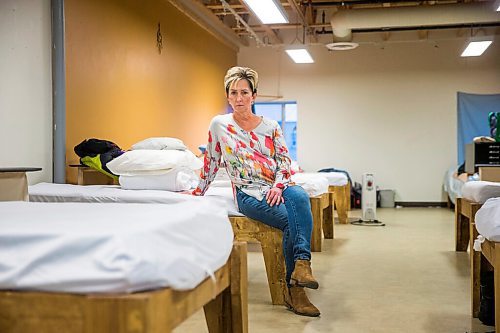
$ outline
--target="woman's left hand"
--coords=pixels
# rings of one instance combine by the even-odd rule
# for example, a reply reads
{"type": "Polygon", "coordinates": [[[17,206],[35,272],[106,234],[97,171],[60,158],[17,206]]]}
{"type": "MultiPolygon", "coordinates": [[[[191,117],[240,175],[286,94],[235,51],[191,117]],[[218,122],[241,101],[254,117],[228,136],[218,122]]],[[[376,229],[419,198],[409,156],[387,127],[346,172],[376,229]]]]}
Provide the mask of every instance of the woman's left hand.
{"type": "Polygon", "coordinates": [[[284,199],[282,196],[282,189],[276,187],[272,187],[267,193],[266,196],[266,200],[269,205],[270,206],[279,205],[280,203],[284,203],[284,199]]]}

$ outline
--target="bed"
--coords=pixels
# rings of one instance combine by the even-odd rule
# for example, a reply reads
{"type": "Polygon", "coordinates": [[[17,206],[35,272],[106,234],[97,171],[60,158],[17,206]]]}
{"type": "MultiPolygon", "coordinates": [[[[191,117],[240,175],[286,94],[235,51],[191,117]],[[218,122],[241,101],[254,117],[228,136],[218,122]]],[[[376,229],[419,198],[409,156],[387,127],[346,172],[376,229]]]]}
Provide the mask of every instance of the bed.
{"type": "MultiPolygon", "coordinates": [[[[125,190],[117,185],[77,185],[67,184],[39,183],[39,184],[28,186],[29,202],[76,202],[99,203],[138,203],[167,204],[201,200],[201,198],[176,192],[155,190],[125,190]]],[[[209,196],[211,200],[221,201],[230,216],[243,216],[237,209],[232,198],[232,195],[226,191],[218,189],[211,189],[209,196]]]]}
{"type": "Polygon", "coordinates": [[[262,247],[264,257],[272,304],[277,305],[284,305],[285,271],[282,250],[282,232],[258,222],[247,218],[236,209],[231,190],[222,181],[218,180],[210,187],[205,196],[199,197],[167,191],[149,190],[123,190],[119,186],[109,185],[89,185],[85,186],[66,184],[41,183],[28,187],[30,202],[53,202],[66,203],[70,202],[91,203],[130,203],[153,204],[173,204],[185,202],[195,202],[202,201],[213,202],[218,205],[222,204],[227,213],[237,240],[259,242],[262,247]]]}
{"type": "Polygon", "coordinates": [[[351,208],[350,206],[351,186],[348,178],[345,173],[339,172],[319,172],[316,174],[320,174],[328,179],[329,186],[328,190],[330,198],[331,205],[336,208],[340,224],[348,224],[348,212],[351,208]]]}
{"type": "MultiPolygon", "coordinates": [[[[199,308],[204,305],[209,326],[225,325],[227,331],[247,332],[246,301],[246,248],[239,243],[229,258],[233,245],[233,233],[224,208],[207,201],[194,201],[167,205],[145,204],[36,203],[20,202],[0,202],[0,290],[0,332],[30,332],[53,331],[76,332],[168,332],[199,308]],[[227,314],[220,314],[220,305],[229,310],[227,314]]],[[[221,326],[216,331],[223,331],[221,326]]]]}
{"type": "Polygon", "coordinates": [[[461,194],[463,197],[456,198],[455,209],[455,247],[456,251],[467,251],[468,246],[471,241],[470,225],[475,223],[474,221],[476,212],[480,209],[483,203],[490,198],[496,197],[500,196],[500,183],[483,181],[472,181],[464,184],[464,185],[461,189],[461,194]]]}
{"type": "Polygon", "coordinates": [[[473,317],[478,317],[480,302],[480,296],[481,272],[493,269],[494,275],[495,314],[496,332],[500,332],[500,294],[500,289],[497,284],[500,280],[500,197],[488,199],[475,214],[475,223],[471,224],[471,236],[476,240],[474,246],[475,251],[471,258],[471,309],[473,317]]]}
{"type": "MultiPolygon", "coordinates": [[[[85,186],[66,184],[40,183],[28,187],[29,200],[33,202],[80,202],[103,203],[148,203],[165,204],[196,200],[201,199],[188,195],[169,191],[149,190],[124,190],[115,185],[89,185],[85,186]]],[[[328,186],[326,179],[319,174],[314,174],[308,177],[296,178],[301,185],[305,186],[310,196],[314,225],[311,246],[312,252],[321,252],[322,246],[322,234],[328,239],[333,239],[334,235],[333,218],[333,208],[331,194],[327,192],[328,186]]],[[[230,216],[244,217],[238,210],[234,202],[230,179],[219,174],[208,190],[205,196],[210,199],[223,202],[230,216]]]]}

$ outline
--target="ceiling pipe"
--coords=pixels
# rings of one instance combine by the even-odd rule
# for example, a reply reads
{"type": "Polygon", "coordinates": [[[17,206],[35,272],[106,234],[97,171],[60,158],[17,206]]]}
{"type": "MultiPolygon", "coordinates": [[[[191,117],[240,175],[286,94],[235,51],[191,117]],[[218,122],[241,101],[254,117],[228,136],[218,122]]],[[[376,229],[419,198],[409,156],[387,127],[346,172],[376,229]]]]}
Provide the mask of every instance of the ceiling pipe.
{"type": "Polygon", "coordinates": [[[388,29],[389,30],[399,28],[409,29],[413,28],[418,29],[425,27],[468,25],[474,25],[500,22],[500,12],[493,11],[489,2],[483,3],[454,4],[413,7],[394,7],[363,9],[347,10],[341,9],[332,15],[330,22],[332,27],[335,41],[348,41],[352,40],[352,31],[365,31],[379,29],[388,29]]]}

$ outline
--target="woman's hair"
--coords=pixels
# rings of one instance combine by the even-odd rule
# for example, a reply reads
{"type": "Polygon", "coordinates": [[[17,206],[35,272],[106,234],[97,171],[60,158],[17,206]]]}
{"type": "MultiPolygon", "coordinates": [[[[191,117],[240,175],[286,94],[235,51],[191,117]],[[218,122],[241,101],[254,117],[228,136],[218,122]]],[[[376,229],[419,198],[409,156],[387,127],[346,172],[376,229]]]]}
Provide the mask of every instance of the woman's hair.
{"type": "Polygon", "coordinates": [[[244,79],[248,82],[253,93],[257,93],[258,79],[258,75],[256,71],[250,68],[244,67],[235,66],[228,70],[224,79],[224,83],[225,87],[226,95],[229,93],[229,89],[233,83],[238,81],[244,79]]]}

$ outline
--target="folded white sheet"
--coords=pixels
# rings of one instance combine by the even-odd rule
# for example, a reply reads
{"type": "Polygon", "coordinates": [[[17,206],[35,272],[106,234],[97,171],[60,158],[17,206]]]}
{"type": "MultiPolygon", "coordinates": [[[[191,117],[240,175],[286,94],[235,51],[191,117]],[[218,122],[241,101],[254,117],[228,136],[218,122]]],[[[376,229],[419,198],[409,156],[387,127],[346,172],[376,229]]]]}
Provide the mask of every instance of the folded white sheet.
{"type": "Polygon", "coordinates": [[[347,185],[348,181],[348,177],[343,173],[339,172],[321,172],[320,174],[327,178],[330,186],[343,186],[347,185]]]}
{"type": "Polygon", "coordinates": [[[469,181],[463,185],[461,192],[463,198],[482,204],[486,202],[489,198],[500,197],[500,183],[496,182],[482,181],[469,181]]]}
{"type": "Polygon", "coordinates": [[[477,212],[475,216],[475,220],[476,228],[479,234],[483,236],[491,241],[500,242],[500,198],[499,197],[493,198],[487,200],[477,212]]]}
{"type": "Polygon", "coordinates": [[[151,204],[127,204],[0,202],[0,289],[31,290],[83,293],[122,293],[166,287],[182,290],[192,289],[226,262],[232,248],[233,234],[227,215],[227,210],[213,201],[195,198],[189,202],[165,205],[151,204]]]}
{"type": "Polygon", "coordinates": [[[178,169],[173,169],[169,172],[161,175],[145,175],[127,176],[123,175],[119,177],[119,182],[122,188],[128,190],[155,190],[176,191],[174,192],[187,190],[197,187],[200,178],[192,170],[185,168],[180,168],[178,169]]]}
{"type": "Polygon", "coordinates": [[[329,182],[327,178],[320,173],[297,173],[291,176],[291,180],[301,187],[303,187],[310,197],[317,196],[328,192],[329,182]]]}

